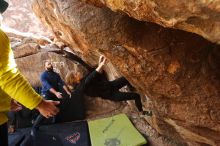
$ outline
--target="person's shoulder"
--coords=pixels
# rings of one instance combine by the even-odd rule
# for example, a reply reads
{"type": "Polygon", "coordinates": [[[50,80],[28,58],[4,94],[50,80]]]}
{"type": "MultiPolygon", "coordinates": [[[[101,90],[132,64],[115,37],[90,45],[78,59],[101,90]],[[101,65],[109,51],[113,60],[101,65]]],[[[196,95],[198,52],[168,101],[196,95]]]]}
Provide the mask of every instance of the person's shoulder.
{"type": "Polygon", "coordinates": [[[53,71],[51,75],[56,78],[61,78],[60,74],[54,71],[53,71]]]}
{"type": "Polygon", "coordinates": [[[44,71],[40,74],[47,74],[47,71],[44,71]]]}
{"type": "Polygon", "coordinates": [[[47,71],[43,71],[40,75],[42,76],[46,76],[47,75],[47,71]]]}
{"type": "Polygon", "coordinates": [[[54,71],[53,70],[53,74],[54,74],[58,76],[60,76],[60,74],[54,71]]]}

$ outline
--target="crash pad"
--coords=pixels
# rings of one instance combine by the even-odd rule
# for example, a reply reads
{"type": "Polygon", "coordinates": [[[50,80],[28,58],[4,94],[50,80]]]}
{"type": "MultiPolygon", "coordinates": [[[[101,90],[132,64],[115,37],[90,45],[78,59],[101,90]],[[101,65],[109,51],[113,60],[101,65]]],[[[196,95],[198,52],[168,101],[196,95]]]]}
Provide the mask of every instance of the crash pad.
{"type": "Polygon", "coordinates": [[[108,118],[100,119],[88,122],[89,128],[90,138],[92,146],[139,146],[143,145],[147,143],[146,139],[139,133],[125,114],[120,114],[108,118]]]}
{"type": "MultiPolygon", "coordinates": [[[[17,132],[13,135],[21,134],[25,134],[25,137],[21,139],[23,140],[19,140],[19,146],[90,146],[90,141],[88,129],[87,121],[78,121],[76,122],[65,123],[41,126],[37,133],[35,137],[31,136],[30,137],[30,132],[31,128],[25,129],[26,130],[20,129],[19,128],[19,133],[17,132]]],[[[10,146],[18,146],[13,144],[14,142],[18,143],[18,138],[12,135],[9,135],[9,141],[11,142],[10,146]]]]}

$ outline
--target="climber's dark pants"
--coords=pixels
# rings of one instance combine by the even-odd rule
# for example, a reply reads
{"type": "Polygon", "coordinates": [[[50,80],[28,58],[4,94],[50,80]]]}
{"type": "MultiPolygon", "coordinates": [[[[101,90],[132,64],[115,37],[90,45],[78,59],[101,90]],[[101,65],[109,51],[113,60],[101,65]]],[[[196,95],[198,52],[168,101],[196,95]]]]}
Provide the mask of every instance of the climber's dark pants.
{"type": "Polygon", "coordinates": [[[9,122],[8,120],[8,125],[16,126],[16,120],[17,114],[16,116],[17,113],[13,111],[9,111],[8,114],[9,122]]]}
{"type": "Polygon", "coordinates": [[[0,125],[0,146],[8,146],[8,132],[7,123],[6,123],[2,125],[0,125]]]}
{"type": "Polygon", "coordinates": [[[45,116],[44,118],[40,113],[35,120],[33,124],[33,128],[39,128],[40,124],[45,120],[45,116]]]}
{"type": "MultiPolygon", "coordinates": [[[[33,124],[33,128],[39,128],[40,124],[45,120],[46,120],[46,118],[40,114],[39,114],[35,120],[33,124]]],[[[45,100],[56,100],[58,99],[54,96],[50,96],[42,95],[45,100]]],[[[53,124],[55,121],[55,117],[52,117],[51,119],[53,124]]]]}
{"type": "Polygon", "coordinates": [[[122,92],[118,90],[125,86],[127,86],[125,85],[131,86],[129,82],[123,77],[119,78],[113,81],[110,81],[110,84],[112,88],[112,92],[111,95],[108,95],[103,98],[108,99],[114,101],[120,101],[131,100],[135,100],[135,104],[137,108],[140,112],[143,111],[142,107],[141,98],[139,94],[132,92],[122,92]]]}

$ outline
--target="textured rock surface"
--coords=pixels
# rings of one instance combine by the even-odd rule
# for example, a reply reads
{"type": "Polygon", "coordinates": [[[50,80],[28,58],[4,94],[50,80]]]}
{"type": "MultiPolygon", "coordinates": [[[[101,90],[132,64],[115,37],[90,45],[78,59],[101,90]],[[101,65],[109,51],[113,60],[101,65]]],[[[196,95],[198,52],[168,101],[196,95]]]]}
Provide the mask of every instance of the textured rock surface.
{"type": "MultiPolygon", "coordinates": [[[[61,55],[58,54],[53,52],[50,52],[50,50],[55,50],[60,49],[54,45],[50,46],[50,45],[45,46],[43,50],[40,45],[30,38],[28,42],[24,41],[20,42],[20,44],[18,44],[18,40],[16,41],[18,45],[12,47],[14,52],[14,55],[16,59],[16,63],[17,63],[19,69],[33,86],[41,86],[40,79],[39,81],[40,75],[45,69],[44,70],[44,65],[45,61],[51,61],[56,72],[60,73],[62,78],[65,79],[65,75],[71,70],[74,70],[82,72],[82,73],[86,71],[83,67],[76,62],[67,59],[61,55]]],[[[12,41],[12,44],[16,43],[12,41]]]]}
{"type": "Polygon", "coordinates": [[[51,34],[40,22],[39,20],[34,14],[31,7],[31,0],[11,0],[7,2],[9,2],[9,6],[7,10],[3,15],[4,19],[3,20],[3,25],[7,26],[8,27],[16,29],[17,31],[24,32],[32,33],[40,35],[47,35],[47,36],[51,34]]]}
{"type": "MultiPolygon", "coordinates": [[[[219,70],[220,64],[219,60],[220,54],[220,47],[209,42],[201,37],[194,34],[172,29],[167,29],[151,23],[141,22],[122,14],[113,12],[107,8],[99,8],[74,0],[35,0],[34,9],[37,15],[41,18],[43,22],[50,26],[55,35],[66,43],[86,61],[91,64],[95,64],[100,53],[103,53],[110,61],[119,73],[123,75],[148,99],[145,106],[151,101],[152,104],[153,116],[147,120],[159,133],[175,140],[178,145],[220,145],[220,103],[219,99],[220,95],[220,74],[219,70]]],[[[210,40],[215,41],[220,38],[218,29],[217,22],[212,25],[216,30],[210,30],[218,37],[212,37],[211,33],[204,33],[210,40]]],[[[145,11],[151,9],[143,8],[142,14],[151,14],[145,11]]],[[[165,9],[176,11],[165,5],[164,5],[165,9]]],[[[153,13],[151,17],[155,18],[153,13]]],[[[167,17],[168,20],[173,17],[167,17]]],[[[176,26],[181,24],[175,23],[176,26]]],[[[162,24],[166,25],[165,21],[162,24]]],[[[213,21],[207,20],[211,23],[213,21]]]]}
{"type": "Polygon", "coordinates": [[[111,10],[125,13],[134,18],[138,20],[156,23],[165,27],[178,28],[189,32],[193,32],[202,36],[207,39],[220,44],[220,0],[214,0],[211,1],[207,0],[198,0],[200,1],[188,0],[181,1],[177,0],[82,0],[100,7],[106,6],[110,8],[111,10]]]}

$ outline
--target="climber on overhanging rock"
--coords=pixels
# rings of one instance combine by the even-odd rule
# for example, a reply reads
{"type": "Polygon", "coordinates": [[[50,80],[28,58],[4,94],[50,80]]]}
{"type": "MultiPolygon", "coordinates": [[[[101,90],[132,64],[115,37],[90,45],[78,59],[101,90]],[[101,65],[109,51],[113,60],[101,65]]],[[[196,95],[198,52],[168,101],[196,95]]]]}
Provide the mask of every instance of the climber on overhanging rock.
{"type": "MultiPolygon", "coordinates": [[[[54,71],[52,63],[50,61],[46,61],[45,64],[45,71],[41,74],[40,78],[41,84],[42,82],[42,87],[41,94],[44,99],[48,100],[61,101],[62,98],[67,96],[62,96],[62,93],[67,94],[68,94],[69,97],[71,97],[71,92],[65,84],[63,80],[61,78],[59,74],[54,71]],[[64,93],[62,89],[64,89],[65,92],[64,93]]],[[[33,127],[31,133],[32,136],[35,136],[36,134],[36,132],[39,128],[41,122],[45,119],[42,115],[38,115],[38,116],[34,122],[33,127]]],[[[53,121],[55,122],[55,117],[53,117],[53,121]]]]}
{"type": "MultiPolygon", "coordinates": [[[[30,109],[34,109],[35,108],[44,116],[48,118],[53,116],[57,114],[60,110],[55,106],[59,104],[59,102],[55,101],[48,101],[43,99],[32,89],[30,85],[27,81],[21,74],[18,70],[15,61],[13,53],[11,48],[9,39],[5,33],[0,29],[0,146],[8,146],[8,140],[7,121],[8,121],[7,117],[7,113],[10,109],[10,102],[12,97],[14,99],[25,106],[30,109]]],[[[7,9],[8,5],[8,3],[4,0],[0,0],[0,25],[1,23],[2,13],[7,9]]]]}
{"type": "Polygon", "coordinates": [[[81,77],[80,73],[70,72],[67,74],[66,79],[66,83],[76,91],[81,92],[88,96],[95,97],[101,97],[101,98],[110,100],[114,101],[118,101],[135,100],[135,104],[138,110],[144,115],[152,116],[151,115],[151,111],[144,111],[142,107],[141,98],[139,94],[132,92],[122,92],[118,90],[125,86],[127,86],[125,85],[131,86],[129,82],[123,77],[121,77],[117,79],[112,81],[108,81],[106,77],[104,76],[103,71],[103,66],[105,65],[106,59],[104,56],[100,56],[99,60],[99,64],[97,68],[86,76],[85,77],[81,77]]]}

